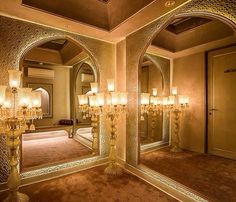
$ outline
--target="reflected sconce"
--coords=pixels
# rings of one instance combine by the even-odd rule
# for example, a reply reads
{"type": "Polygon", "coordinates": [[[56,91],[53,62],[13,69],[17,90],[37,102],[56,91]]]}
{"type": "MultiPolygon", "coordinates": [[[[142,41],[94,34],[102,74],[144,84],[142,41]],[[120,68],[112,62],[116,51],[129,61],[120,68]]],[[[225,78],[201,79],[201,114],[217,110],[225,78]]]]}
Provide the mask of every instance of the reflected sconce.
{"type": "MultiPolygon", "coordinates": [[[[0,129],[1,133],[5,133],[7,137],[6,143],[9,150],[9,156],[10,172],[7,183],[9,190],[9,194],[5,201],[29,201],[29,197],[26,195],[18,192],[20,184],[20,177],[18,168],[19,160],[19,147],[21,143],[20,138],[23,132],[28,129],[27,122],[34,119],[42,119],[41,100],[41,96],[35,94],[35,92],[30,88],[20,88],[22,72],[17,70],[9,70],[9,87],[5,86],[0,86],[0,119],[1,125],[0,129]]],[[[34,125],[30,128],[35,130],[34,125]]]]}
{"type": "Polygon", "coordinates": [[[115,86],[114,79],[108,79],[107,82],[107,88],[108,92],[112,92],[115,91],[115,86]]]}
{"type": "Polygon", "coordinates": [[[151,137],[153,140],[155,135],[154,132],[157,115],[162,113],[163,111],[167,111],[173,114],[173,118],[172,137],[172,146],[171,151],[174,152],[181,152],[182,150],[179,145],[180,141],[179,135],[180,121],[180,117],[183,113],[184,110],[188,108],[189,104],[189,100],[188,96],[182,95],[178,95],[177,87],[172,87],[171,90],[171,95],[168,97],[157,97],[157,92],[158,92],[156,88],[153,88],[151,97],[149,93],[141,93],[141,121],[145,120],[144,119],[144,114],[151,114],[152,118],[152,133],[151,137]]]}
{"type": "Polygon", "coordinates": [[[171,151],[174,152],[181,152],[182,150],[180,147],[180,139],[179,135],[180,123],[180,118],[186,108],[188,108],[189,104],[189,100],[188,96],[182,95],[178,95],[177,92],[177,87],[172,87],[171,91],[172,95],[168,97],[168,105],[167,109],[173,114],[173,118],[172,137],[172,146],[171,151]]]}
{"type": "Polygon", "coordinates": [[[151,121],[152,119],[151,125],[152,131],[151,136],[151,140],[154,140],[155,136],[155,132],[156,122],[157,116],[161,114],[162,110],[162,99],[161,97],[157,97],[158,92],[157,88],[153,88],[152,91],[152,93],[151,97],[149,93],[141,93],[141,121],[145,121],[144,114],[150,114],[151,116],[151,121]]]}
{"type": "Polygon", "coordinates": [[[92,83],[90,83],[91,88],[91,92],[94,94],[96,94],[98,91],[98,83],[94,82],[92,83]]]}
{"type": "Polygon", "coordinates": [[[82,113],[82,118],[85,119],[86,119],[87,115],[88,105],[88,97],[85,95],[77,95],[79,105],[79,109],[82,113]]]}
{"type": "Polygon", "coordinates": [[[144,119],[144,114],[147,114],[150,106],[150,94],[148,93],[141,93],[141,118],[142,122],[145,118],[144,119]]]}
{"type": "Polygon", "coordinates": [[[121,114],[126,112],[127,100],[127,92],[119,92],[115,91],[115,83],[114,79],[107,79],[107,92],[103,93],[98,93],[98,83],[91,83],[91,87],[92,95],[78,95],[79,107],[81,112],[88,115],[84,117],[91,117],[93,138],[93,150],[99,149],[97,147],[98,134],[97,130],[98,126],[98,117],[102,115],[106,115],[106,116],[110,122],[111,127],[110,138],[110,145],[109,164],[107,168],[105,169],[105,173],[111,175],[119,175],[122,173],[122,169],[117,165],[116,148],[116,138],[117,136],[116,131],[117,131],[116,127],[117,121],[121,114]],[[83,102],[87,99],[90,102],[83,102]]]}

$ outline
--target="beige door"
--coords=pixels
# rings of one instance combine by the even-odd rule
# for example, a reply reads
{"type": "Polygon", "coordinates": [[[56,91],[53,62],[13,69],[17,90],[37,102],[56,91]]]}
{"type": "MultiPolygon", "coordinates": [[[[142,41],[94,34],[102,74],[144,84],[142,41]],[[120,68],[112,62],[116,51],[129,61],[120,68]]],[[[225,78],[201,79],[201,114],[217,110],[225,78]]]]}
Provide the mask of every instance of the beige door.
{"type": "Polygon", "coordinates": [[[232,47],[210,52],[208,55],[208,121],[208,153],[221,156],[228,158],[236,159],[236,46],[232,47]]]}

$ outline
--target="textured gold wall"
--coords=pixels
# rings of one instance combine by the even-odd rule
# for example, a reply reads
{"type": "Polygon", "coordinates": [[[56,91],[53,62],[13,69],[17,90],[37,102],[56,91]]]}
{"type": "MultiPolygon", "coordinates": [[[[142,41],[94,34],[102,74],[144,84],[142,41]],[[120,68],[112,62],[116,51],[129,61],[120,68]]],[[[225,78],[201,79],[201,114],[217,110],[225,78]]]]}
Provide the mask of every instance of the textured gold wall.
{"type": "Polygon", "coordinates": [[[206,79],[205,71],[206,73],[205,58],[205,54],[203,53],[199,53],[180,58],[174,60],[173,65],[174,66],[173,73],[173,86],[178,86],[178,93],[184,95],[188,95],[190,98],[190,102],[189,109],[185,113],[184,117],[181,121],[180,136],[181,147],[193,151],[200,152],[204,152],[205,145],[206,129],[206,98],[206,79]]]}
{"type": "MultiPolygon", "coordinates": [[[[19,68],[20,60],[23,55],[29,50],[33,47],[46,41],[59,38],[67,38],[73,41],[79,45],[86,50],[89,55],[94,59],[94,63],[97,68],[99,73],[98,77],[100,81],[101,90],[105,90],[107,77],[115,77],[115,45],[93,39],[69,33],[46,27],[41,26],[34,24],[17,20],[4,17],[0,17],[0,66],[1,71],[0,80],[0,84],[8,84],[8,75],[7,70],[10,68],[19,68]]],[[[6,181],[8,171],[7,158],[7,154],[5,146],[5,138],[2,134],[0,137],[0,163],[1,167],[0,178],[0,182],[6,181]]],[[[103,143],[107,141],[107,135],[106,137],[107,129],[104,122],[100,128],[100,141],[103,146],[101,149],[101,154],[104,155],[107,153],[108,148],[103,143]]]]}
{"type": "MultiPolygon", "coordinates": [[[[139,62],[142,58],[147,48],[152,40],[173,18],[177,17],[198,15],[218,18],[227,22],[236,30],[236,2],[229,0],[192,0],[187,4],[158,19],[150,24],[146,26],[134,33],[133,33],[126,38],[126,70],[126,77],[127,89],[129,93],[128,102],[128,108],[129,112],[127,115],[127,126],[126,130],[127,144],[127,163],[136,166],[138,163],[139,139],[138,135],[139,131],[139,109],[138,95],[139,91],[138,86],[138,72],[139,62]]],[[[197,109],[188,112],[193,115],[199,110],[197,109]]],[[[186,128],[186,123],[181,126],[186,128]]],[[[192,97],[189,99],[193,100],[196,98],[192,97]]]]}

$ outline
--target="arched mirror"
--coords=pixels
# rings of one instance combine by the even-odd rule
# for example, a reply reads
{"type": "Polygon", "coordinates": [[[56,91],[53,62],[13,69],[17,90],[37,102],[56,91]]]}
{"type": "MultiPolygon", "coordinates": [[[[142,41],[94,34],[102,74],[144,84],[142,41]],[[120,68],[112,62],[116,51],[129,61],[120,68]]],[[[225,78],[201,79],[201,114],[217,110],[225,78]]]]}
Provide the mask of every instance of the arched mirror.
{"type": "Polygon", "coordinates": [[[23,71],[23,86],[31,88],[41,93],[43,119],[39,120],[34,120],[28,123],[29,129],[22,135],[21,162],[21,170],[26,171],[77,160],[89,157],[96,154],[91,146],[93,141],[91,130],[91,123],[89,119],[84,120],[78,110],[77,94],[81,94],[90,91],[90,87],[89,83],[96,81],[98,73],[92,59],[85,50],[73,41],[64,37],[63,39],[57,39],[44,42],[26,52],[21,62],[21,67],[23,71]],[[33,129],[32,124],[36,127],[34,131],[33,129]]]}
{"type": "Polygon", "coordinates": [[[236,39],[234,31],[228,24],[217,19],[197,16],[177,17],[171,21],[156,35],[140,60],[139,70],[140,108],[139,138],[140,142],[140,166],[147,172],[157,172],[175,181],[179,187],[183,185],[207,197],[213,201],[229,201],[236,200],[234,195],[236,191],[235,170],[236,161],[235,116],[236,110],[235,105],[236,99],[235,95],[236,77],[236,39]],[[155,114],[153,110],[154,96],[157,104],[161,99],[155,114]],[[184,105],[182,101],[186,98],[181,95],[188,95],[188,105],[184,105]]]}
{"type": "MultiPolygon", "coordinates": [[[[74,138],[91,148],[94,149],[93,153],[97,153],[93,147],[93,141],[97,141],[98,140],[94,140],[92,133],[91,118],[89,117],[84,117],[82,113],[79,109],[79,103],[77,97],[75,99],[75,110],[74,120],[75,118],[75,129],[74,138]]],[[[91,88],[90,83],[95,81],[96,80],[93,68],[91,66],[91,61],[89,60],[84,60],[76,65],[74,70],[76,75],[75,80],[75,95],[79,95],[92,93],[91,92],[91,88]]]]}
{"type": "Polygon", "coordinates": [[[37,88],[36,87],[35,91],[40,92],[41,96],[41,105],[43,116],[44,117],[46,117],[50,115],[50,97],[49,92],[45,89],[41,87],[37,88]]]}

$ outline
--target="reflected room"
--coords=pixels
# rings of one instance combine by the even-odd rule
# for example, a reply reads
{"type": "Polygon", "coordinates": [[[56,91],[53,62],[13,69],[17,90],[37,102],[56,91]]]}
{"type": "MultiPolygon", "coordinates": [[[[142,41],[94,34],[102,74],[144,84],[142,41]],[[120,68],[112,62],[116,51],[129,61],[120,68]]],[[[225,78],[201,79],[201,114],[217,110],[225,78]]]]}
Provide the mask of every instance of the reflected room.
{"type": "Polygon", "coordinates": [[[234,116],[235,110],[235,88],[236,82],[234,70],[235,64],[235,45],[236,39],[235,34],[230,26],[216,19],[199,17],[187,17],[173,19],[154,39],[144,55],[139,67],[140,111],[139,133],[140,147],[140,164],[150,172],[157,172],[168,177],[178,183],[190,188],[194,192],[199,193],[215,201],[227,201],[227,197],[232,199],[236,189],[236,185],[234,181],[236,164],[235,120],[234,116]]]}
{"type": "Polygon", "coordinates": [[[23,86],[41,93],[41,105],[43,118],[39,120],[32,119],[27,125],[27,130],[22,136],[21,161],[21,167],[22,171],[26,171],[66,162],[72,161],[88,157],[97,153],[98,144],[95,151],[92,147],[93,140],[91,122],[89,117],[84,118],[78,108],[78,94],[90,93],[90,83],[96,81],[97,74],[94,67],[93,62],[87,53],[76,44],[68,39],[57,39],[48,41],[29,50],[22,59],[23,82],[23,86]]]}

